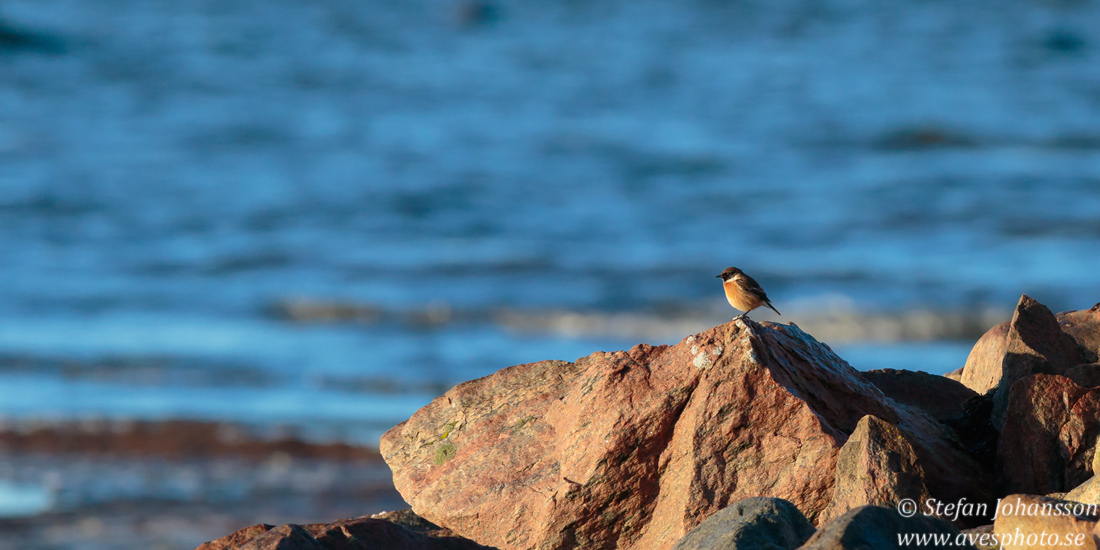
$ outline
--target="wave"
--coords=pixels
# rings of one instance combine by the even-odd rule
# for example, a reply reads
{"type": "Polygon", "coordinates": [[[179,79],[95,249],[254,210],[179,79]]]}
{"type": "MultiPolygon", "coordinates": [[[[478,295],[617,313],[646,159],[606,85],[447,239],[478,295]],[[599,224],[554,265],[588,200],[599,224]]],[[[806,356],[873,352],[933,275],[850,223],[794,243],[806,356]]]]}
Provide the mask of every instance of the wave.
{"type": "MultiPolygon", "coordinates": [[[[620,312],[497,308],[487,310],[454,308],[446,304],[432,304],[421,309],[393,311],[373,304],[296,298],[275,303],[268,309],[280,320],[297,323],[396,323],[412,327],[429,328],[476,323],[490,323],[515,332],[546,334],[577,338],[609,337],[653,341],[672,341],[730,320],[729,308],[704,305],[695,308],[677,308],[664,311],[638,311],[620,312]]],[[[821,340],[834,343],[935,341],[944,340],[975,340],[993,326],[1008,319],[1011,311],[992,308],[958,311],[913,310],[886,312],[865,312],[832,304],[816,305],[808,304],[781,316],[756,311],[751,318],[782,323],[792,322],[821,340]]]]}

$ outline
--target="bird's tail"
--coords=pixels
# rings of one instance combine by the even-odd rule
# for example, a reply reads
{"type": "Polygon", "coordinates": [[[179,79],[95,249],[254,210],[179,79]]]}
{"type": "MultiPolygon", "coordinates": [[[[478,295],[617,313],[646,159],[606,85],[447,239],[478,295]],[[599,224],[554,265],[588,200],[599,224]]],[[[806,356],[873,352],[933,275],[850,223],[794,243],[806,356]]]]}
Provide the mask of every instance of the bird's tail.
{"type": "Polygon", "coordinates": [[[766,306],[774,311],[779,315],[781,315],[781,313],[769,302],[771,301],[765,301],[766,306]]]}

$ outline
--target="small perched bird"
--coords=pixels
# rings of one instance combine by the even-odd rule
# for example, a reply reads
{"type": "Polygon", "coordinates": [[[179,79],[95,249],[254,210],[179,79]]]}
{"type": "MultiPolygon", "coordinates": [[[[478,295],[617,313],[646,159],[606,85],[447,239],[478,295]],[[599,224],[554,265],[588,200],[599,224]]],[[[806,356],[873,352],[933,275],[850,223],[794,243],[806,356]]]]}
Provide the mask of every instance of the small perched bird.
{"type": "Polygon", "coordinates": [[[781,315],[772,305],[765,292],[755,280],[735,267],[728,267],[717,277],[722,279],[726,298],[732,307],[745,312],[733,319],[745,318],[751,310],[762,306],[766,306],[781,315]]]}

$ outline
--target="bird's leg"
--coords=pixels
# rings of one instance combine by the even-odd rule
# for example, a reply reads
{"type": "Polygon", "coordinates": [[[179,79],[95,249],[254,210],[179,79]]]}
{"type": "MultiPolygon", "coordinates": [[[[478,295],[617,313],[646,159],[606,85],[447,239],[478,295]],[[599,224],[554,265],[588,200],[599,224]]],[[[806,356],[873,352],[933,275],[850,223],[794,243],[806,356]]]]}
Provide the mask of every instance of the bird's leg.
{"type": "Polygon", "coordinates": [[[748,312],[745,312],[733,318],[734,321],[744,319],[746,318],[748,312]]]}

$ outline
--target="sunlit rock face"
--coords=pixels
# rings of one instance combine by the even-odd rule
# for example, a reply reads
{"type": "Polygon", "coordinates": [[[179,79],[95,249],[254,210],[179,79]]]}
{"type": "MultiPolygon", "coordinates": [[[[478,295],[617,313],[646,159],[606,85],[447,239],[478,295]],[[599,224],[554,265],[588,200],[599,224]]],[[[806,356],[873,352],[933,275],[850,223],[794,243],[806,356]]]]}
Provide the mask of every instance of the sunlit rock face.
{"type": "MultiPolygon", "coordinates": [[[[497,548],[670,548],[689,530],[725,506],[746,497],[767,496],[790,500],[813,522],[820,522],[836,491],[838,454],[863,417],[877,417],[874,432],[902,434],[925,483],[907,485],[942,499],[987,499],[989,475],[951,443],[953,435],[927,413],[891,400],[824,345],[795,326],[736,321],[715,327],[670,346],[639,345],[626,351],[596,353],[573,362],[547,361],[515,366],[453,388],[383,436],[381,450],[394,475],[395,485],[418,514],[463,536],[497,548]]],[[[864,503],[852,490],[830,510],[833,515],[864,503]]]]}

